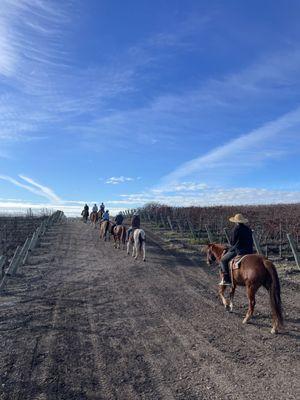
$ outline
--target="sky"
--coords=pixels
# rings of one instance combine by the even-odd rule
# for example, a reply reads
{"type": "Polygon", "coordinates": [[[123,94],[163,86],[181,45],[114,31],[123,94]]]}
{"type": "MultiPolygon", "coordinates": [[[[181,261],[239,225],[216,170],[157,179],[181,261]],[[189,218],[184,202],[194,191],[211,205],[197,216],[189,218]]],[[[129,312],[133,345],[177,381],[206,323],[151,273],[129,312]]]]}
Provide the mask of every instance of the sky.
{"type": "Polygon", "coordinates": [[[222,0],[150,0],[0,0],[0,212],[22,212],[29,208],[37,211],[43,208],[64,210],[67,215],[79,215],[83,205],[104,202],[112,212],[141,206],[152,201],[177,206],[195,205],[288,203],[300,201],[300,2],[296,0],[222,0]]]}

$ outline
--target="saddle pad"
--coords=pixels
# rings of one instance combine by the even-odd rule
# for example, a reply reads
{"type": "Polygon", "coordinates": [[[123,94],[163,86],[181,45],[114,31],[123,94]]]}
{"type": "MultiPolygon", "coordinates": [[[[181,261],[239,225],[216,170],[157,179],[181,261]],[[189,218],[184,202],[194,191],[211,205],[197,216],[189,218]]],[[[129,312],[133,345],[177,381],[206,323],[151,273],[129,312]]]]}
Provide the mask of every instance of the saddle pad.
{"type": "Polygon", "coordinates": [[[248,256],[246,255],[242,256],[238,256],[234,258],[231,262],[231,266],[232,270],[238,269],[240,268],[240,264],[242,260],[246,257],[248,256]]]}

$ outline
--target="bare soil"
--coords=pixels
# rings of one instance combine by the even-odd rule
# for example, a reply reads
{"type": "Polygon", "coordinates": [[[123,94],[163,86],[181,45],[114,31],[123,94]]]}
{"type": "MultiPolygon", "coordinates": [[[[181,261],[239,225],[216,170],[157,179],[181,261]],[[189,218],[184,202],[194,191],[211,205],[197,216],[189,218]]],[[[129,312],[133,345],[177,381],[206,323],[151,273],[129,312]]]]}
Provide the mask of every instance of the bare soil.
{"type": "Polygon", "coordinates": [[[112,243],[98,240],[98,231],[80,221],[68,221],[53,227],[44,238],[42,243],[16,277],[12,278],[0,299],[0,350],[0,400],[103,399],[244,399],[300,399],[300,372],[299,349],[300,327],[300,293],[298,283],[282,279],[282,294],[287,330],[279,335],[271,335],[270,311],[267,293],[262,290],[258,294],[255,318],[246,327],[241,322],[246,310],[246,299],[243,287],[238,289],[233,313],[226,312],[216,296],[218,276],[216,268],[210,271],[200,256],[196,259],[166,250],[158,237],[147,230],[147,262],[135,261],[123,251],[114,249],[112,243]]]}

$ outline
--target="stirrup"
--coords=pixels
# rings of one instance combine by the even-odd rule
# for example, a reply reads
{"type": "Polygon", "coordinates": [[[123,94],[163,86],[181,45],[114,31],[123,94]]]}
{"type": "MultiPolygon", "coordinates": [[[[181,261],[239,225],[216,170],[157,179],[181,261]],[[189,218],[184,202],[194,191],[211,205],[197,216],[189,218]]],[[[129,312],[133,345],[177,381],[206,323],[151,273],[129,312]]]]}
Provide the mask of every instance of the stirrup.
{"type": "Polygon", "coordinates": [[[226,282],[223,277],[221,281],[218,285],[221,286],[231,286],[231,283],[230,282],[226,282]]]}

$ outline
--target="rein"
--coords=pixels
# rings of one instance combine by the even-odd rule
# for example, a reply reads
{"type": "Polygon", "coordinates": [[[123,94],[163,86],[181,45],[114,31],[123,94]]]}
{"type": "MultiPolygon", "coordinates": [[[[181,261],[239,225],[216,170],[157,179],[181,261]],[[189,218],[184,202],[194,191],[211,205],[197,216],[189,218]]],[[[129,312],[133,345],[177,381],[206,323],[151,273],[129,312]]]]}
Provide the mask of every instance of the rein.
{"type": "Polygon", "coordinates": [[[211,250],[216,259],[217,262],[220,262],[223,256],[227,251],[227,248],[223,248],[223,247],[215,245],[214,244],[211,248],[211,250]]]}

